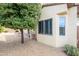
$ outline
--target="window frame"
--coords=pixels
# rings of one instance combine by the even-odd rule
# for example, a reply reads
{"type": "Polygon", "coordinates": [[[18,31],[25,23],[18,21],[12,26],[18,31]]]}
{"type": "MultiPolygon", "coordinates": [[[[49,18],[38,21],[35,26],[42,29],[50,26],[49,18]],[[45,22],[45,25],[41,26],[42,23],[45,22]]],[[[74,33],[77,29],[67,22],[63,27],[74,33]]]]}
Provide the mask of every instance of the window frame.
{"type": "Polygon", "coordinates": [[[66,34],[66,15],[63,15],[59,16],[59,36],[65,36],[66,34]],[[64,25],[60,26],[60,17],[65,17],[64,20],[64,25]],[[64,28],[64,34],[61,34],[60,31],[60,27],[62,27],[64,28]],[[63,26],[64,26],[65,27],[63,27],[63,26]]]}
{"type": "Polygon", "coordinates": [[[51,22],[51,19],[53,21],[53,19],[52,18],[48,18],[49,19],[42,20],[38,22],[42,22],[43,21],[43,33],[39,33],[39,25],[38,25],[38,32],[39,34],[44,34],[44,35],[52,35],[53,34],[53,31],[52,30],[53,30],[52,24],[53,24],[53,22],[51,22]],[[46,29],[46,25],[48,26],[47,31],[48,33],[47,34],[45,29],[46,29]],[[46,21],[47,21],[47,24],[46,24],[46,21]],[[49,26],[51,26],[49,27],[49,26]],[[49,28],[51,28],[49,29],[49,28]],[[50,30],[50,29],[52,29],[50,30]],[[50,22],[50,23],[49,22],[50,22]],[[51,32],[52,31],[52,32],[51,32]],[[49,32],[50,32],[50,33],[49,32]]]}

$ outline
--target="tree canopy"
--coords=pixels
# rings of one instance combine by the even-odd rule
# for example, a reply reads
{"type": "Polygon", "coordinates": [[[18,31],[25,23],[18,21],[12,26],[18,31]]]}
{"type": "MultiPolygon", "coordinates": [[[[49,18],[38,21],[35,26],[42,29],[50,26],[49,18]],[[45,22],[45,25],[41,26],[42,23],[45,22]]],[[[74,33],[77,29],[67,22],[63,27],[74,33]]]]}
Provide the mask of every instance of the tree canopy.
{"type": "MultiPolygon", "coordinates": [[[[14,29],[20,29],[21,33],[21,43],[25,43],[24,42],[23,29],[33,29],[36,27],[38,19],[39,19],[40,15],[41,8],[41,4],[37,3],[6,3],[4,4],[0,4],[0,25],[6,27],[14,29]]],[[[28,31],[29,34],[29,30],[28,31]]]]}
{"type": "Polygon", "coordinates": [[[3,26],[14,29],[27,29],[25,28],[31,29],[35,28],[35,26],[37,22],[38,18],[39,19],[41,7],[41,4],[35,3],[6,3],[4,4],[0,4],[0,24],[3,26]]]}

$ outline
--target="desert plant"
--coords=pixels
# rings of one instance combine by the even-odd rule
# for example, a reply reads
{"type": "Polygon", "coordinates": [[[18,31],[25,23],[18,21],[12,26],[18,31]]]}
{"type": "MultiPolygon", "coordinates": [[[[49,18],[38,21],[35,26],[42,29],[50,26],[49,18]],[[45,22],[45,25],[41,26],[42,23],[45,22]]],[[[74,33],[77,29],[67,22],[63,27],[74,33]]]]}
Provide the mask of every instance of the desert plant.
{"type": "Polygon", "coordinates": [[[67,55],[72,56],[79,56],[79,52],[78,48],[75,47],[70,45],[65,45],[64,47],[64,51],[67,55]]]}

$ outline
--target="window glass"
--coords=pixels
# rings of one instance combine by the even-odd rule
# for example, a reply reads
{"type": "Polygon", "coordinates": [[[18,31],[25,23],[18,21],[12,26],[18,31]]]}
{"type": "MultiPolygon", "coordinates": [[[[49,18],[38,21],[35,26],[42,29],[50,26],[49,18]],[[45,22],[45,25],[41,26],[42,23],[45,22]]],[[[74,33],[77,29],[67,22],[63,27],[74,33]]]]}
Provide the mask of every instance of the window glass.
{"type": "Polygon", "coordinates": [[[52,19],[47,19],[43,21],[39,21],[39,27],[38,25],[39,29],[39,33],[44,34],[52,34],[52,19]]]}
{"type": "Polygon", "coordinates": [[[39,21],[39,33],[43,33],[43,21],[39,21]]]}
{"type": "Polygon", "coordinates": [[[61,35],[65,35],[65,23],[66,17],[62,16],[64,17],[61,16],[59,19],[59,34],[61,35]]]}
{"type": "Polygon", "coordinates": [[[48,21],[49,20],[45,20],[45,34],[48,34],[48,30],[51,28],[48,28],[48,24],[49,26],[48,21]]]}
{"type": "Polygon", "coordinates": [[[49,33],[52,34],[52,19],[51,18],[49,22],[49,26],[50,28],[49,33]]]}

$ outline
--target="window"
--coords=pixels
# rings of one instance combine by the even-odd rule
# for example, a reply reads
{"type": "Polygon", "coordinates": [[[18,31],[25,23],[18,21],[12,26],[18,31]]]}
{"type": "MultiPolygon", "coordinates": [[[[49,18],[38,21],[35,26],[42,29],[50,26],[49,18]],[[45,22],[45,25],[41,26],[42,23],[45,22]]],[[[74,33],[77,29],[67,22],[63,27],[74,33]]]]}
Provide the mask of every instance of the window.
{"type": "Polygon", "coordinates": [[[66,17],[62,16],[60,16],[59,19],[59,35],[65,35],[65,23],[66,17]]]}
{"type": "Polygon", "coordinates": [[[39,33],[43,33],[43,21],[40,21],[39,24],[39,33]]]}
{"type": "Polygon", "coordinates": [[[52,19],[50,19],[49,24],[49,33],[52,34],[52,19]]]}
{"type": "Polygon", "coordinates": [[[48,25],[48,20],[45,20],[45,34],[48,34],[49,31],[47,30],[49,30],[48,25]]]}
{"type": "Polygon", "coordinates": [[[52,19],[46,19],[48,20],[40,21],[39,22],[39,27],[38,25],[39,29],[39,33],[44,34],[52,34],[52,19]]]}

